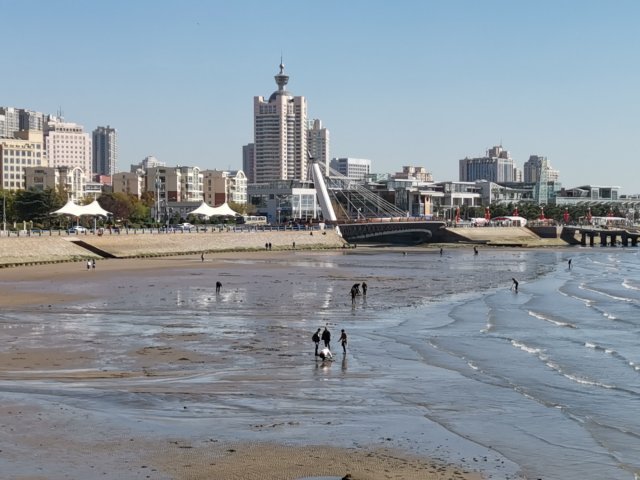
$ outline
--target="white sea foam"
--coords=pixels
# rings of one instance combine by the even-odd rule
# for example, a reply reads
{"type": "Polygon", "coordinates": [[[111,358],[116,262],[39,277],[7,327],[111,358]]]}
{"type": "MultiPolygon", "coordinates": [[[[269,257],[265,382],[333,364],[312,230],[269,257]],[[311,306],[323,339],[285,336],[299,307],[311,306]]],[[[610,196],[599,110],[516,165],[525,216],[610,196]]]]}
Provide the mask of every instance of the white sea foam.
{"type": "Polygon", "coordinates": [[[528,314],[533,317],[553,324],[558,326],[571,328],[575,328],[577,327],[573,324],[566,322],[564,322],[550,318],[542,314],[534,312],[530,310],[529,309],[528,314]]]}
{"type": "Polygon", "coordinates": [[[543,352],[539,349],[534,347],[530,347],[522,343],[515,340],[511,340],[511,344],[515,347],[521,350],[531,354],[535,354],[537,355],[543,352]]]}
{"type": "Polygon", "coordinates": [[[636,286],[637,285],[632,285],[628,279],[624,279],[622,283],[622,286],[625,288],[632,290],[640,290],[640,287],[636,286]]]}

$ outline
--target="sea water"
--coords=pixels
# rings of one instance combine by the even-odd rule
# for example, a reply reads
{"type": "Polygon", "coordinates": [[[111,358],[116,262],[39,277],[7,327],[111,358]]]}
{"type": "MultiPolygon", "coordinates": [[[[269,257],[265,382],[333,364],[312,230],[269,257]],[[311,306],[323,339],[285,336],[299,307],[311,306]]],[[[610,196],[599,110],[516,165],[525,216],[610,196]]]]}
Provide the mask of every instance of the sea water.
{"type": "MultiPolygon", "coordinates": [[[[183,365],[148,378],[108,379],[92,382],[1,383],[1,391],[53,395],[56,401],[115,419],[137,418],[137,429],[160,434],[168,428],[177,435],[214,435],[221,441],[272,441],[358,447],[384,446],[461,464],[495,478],[560,479],[633,479],[640,471],[640,259],[637,248],[573,248],[537,251],[481,248],[476,256],[471,249],[396,249],[355,249],[347,252],[275,254],[271,257],[229,260],[213,273],[197,262],[177,259],[165,276],[156,270],[104,284],[85,275],[81,281],[90,290],[101,288],[106,293],[101,298],[47,309],[49,335],[104,343],[105,368],[122,368],[121,359],[131,350],[188,340],[189,349],[216,356],[216,365],[183,365]],[[334,363],[315,360],[310,334],[327,325],[333,333],[334,363]],[[368,295],[351,301],[349,290],[354,281],[368,283],[368,295]],[[336,339],[343,327],[349,335],[347,355],[343,355],[336,339]],[[217,278],[224,283],[220,296],[212,292],[217,278]],[[512,277],[519,281],[518,292],[514,291],[512,277]]],[[[3,313],[4,324],[42,322],[35,308],[3,313]]],[[[77,284],[57,285],[60,290],[77,291],[77,284]]]]}

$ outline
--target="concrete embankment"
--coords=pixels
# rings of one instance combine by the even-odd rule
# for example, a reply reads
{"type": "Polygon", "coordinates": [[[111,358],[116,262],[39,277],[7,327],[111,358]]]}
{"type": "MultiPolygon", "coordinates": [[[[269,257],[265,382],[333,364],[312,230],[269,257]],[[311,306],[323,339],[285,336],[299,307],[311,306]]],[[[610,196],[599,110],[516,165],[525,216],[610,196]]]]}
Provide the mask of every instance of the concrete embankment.
{"type": "Polygon", "coordinates": [[[322,231],[257,231],[178,233],[128,233],[96,235],[92,234],[70,235],[50,235],[27,237],[0,237],[0,267],[31,264],[76,261],[97,258],[126,258],[179,255],[220,252],[264,250],[267,243],[271,243],[273,250],[289,250],[294,248],[299,249],[330,249],[341,248],[346,242],[332,230],[322,231]]]}
{"type": "Polygon", "coordinates": [[[494,246],[513,246],[532,247],[555,246],[566,246],[567,242],[559,238],[542,238],[531,230],[525,227],[465,227],[463,228],[447,228],[445,237],[448,242],[458,243],[462,242],[484,244],[494,246]]]}

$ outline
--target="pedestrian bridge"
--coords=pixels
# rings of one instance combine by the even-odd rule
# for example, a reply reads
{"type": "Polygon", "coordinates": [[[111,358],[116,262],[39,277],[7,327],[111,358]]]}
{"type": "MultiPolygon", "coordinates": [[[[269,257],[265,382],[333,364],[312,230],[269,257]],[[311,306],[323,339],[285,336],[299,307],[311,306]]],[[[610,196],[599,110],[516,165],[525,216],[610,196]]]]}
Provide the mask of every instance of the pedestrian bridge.
{"type": "Polygon", "coordinates": [[[598,228],[591,226],[564,226],[561,234],[561,238],[569,243],[593,246],[596,244],[596,239],[599,238],[601,246],[616,246],[620,244],[623,246],[637,246],[640,233],[621,228],[598,228]]]}

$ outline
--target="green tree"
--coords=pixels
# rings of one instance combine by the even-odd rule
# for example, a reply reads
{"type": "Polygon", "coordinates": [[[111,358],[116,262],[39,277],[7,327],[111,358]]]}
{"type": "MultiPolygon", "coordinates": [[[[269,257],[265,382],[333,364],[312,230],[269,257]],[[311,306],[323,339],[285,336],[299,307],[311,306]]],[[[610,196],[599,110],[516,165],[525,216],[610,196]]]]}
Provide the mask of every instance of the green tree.
{"type": "Polygon", "coordinates": [[[114,220],[118,222],[129,222],[133,208],[133,205],[130,196],[124,193],[117,192],[115,193],[107,193],[102,195],[98,198],[98,202],[102,208],[106,210],[112,214],[114,220]]]}
{"type": "Polygon", "coordinates": [[[31,221],[43,224],[50,224],[50,213],[60,208],[62,205],[61,199],[53,189],[38,190],[34,189],[16,191],[13,207],[16,221],[31,221]]]}

